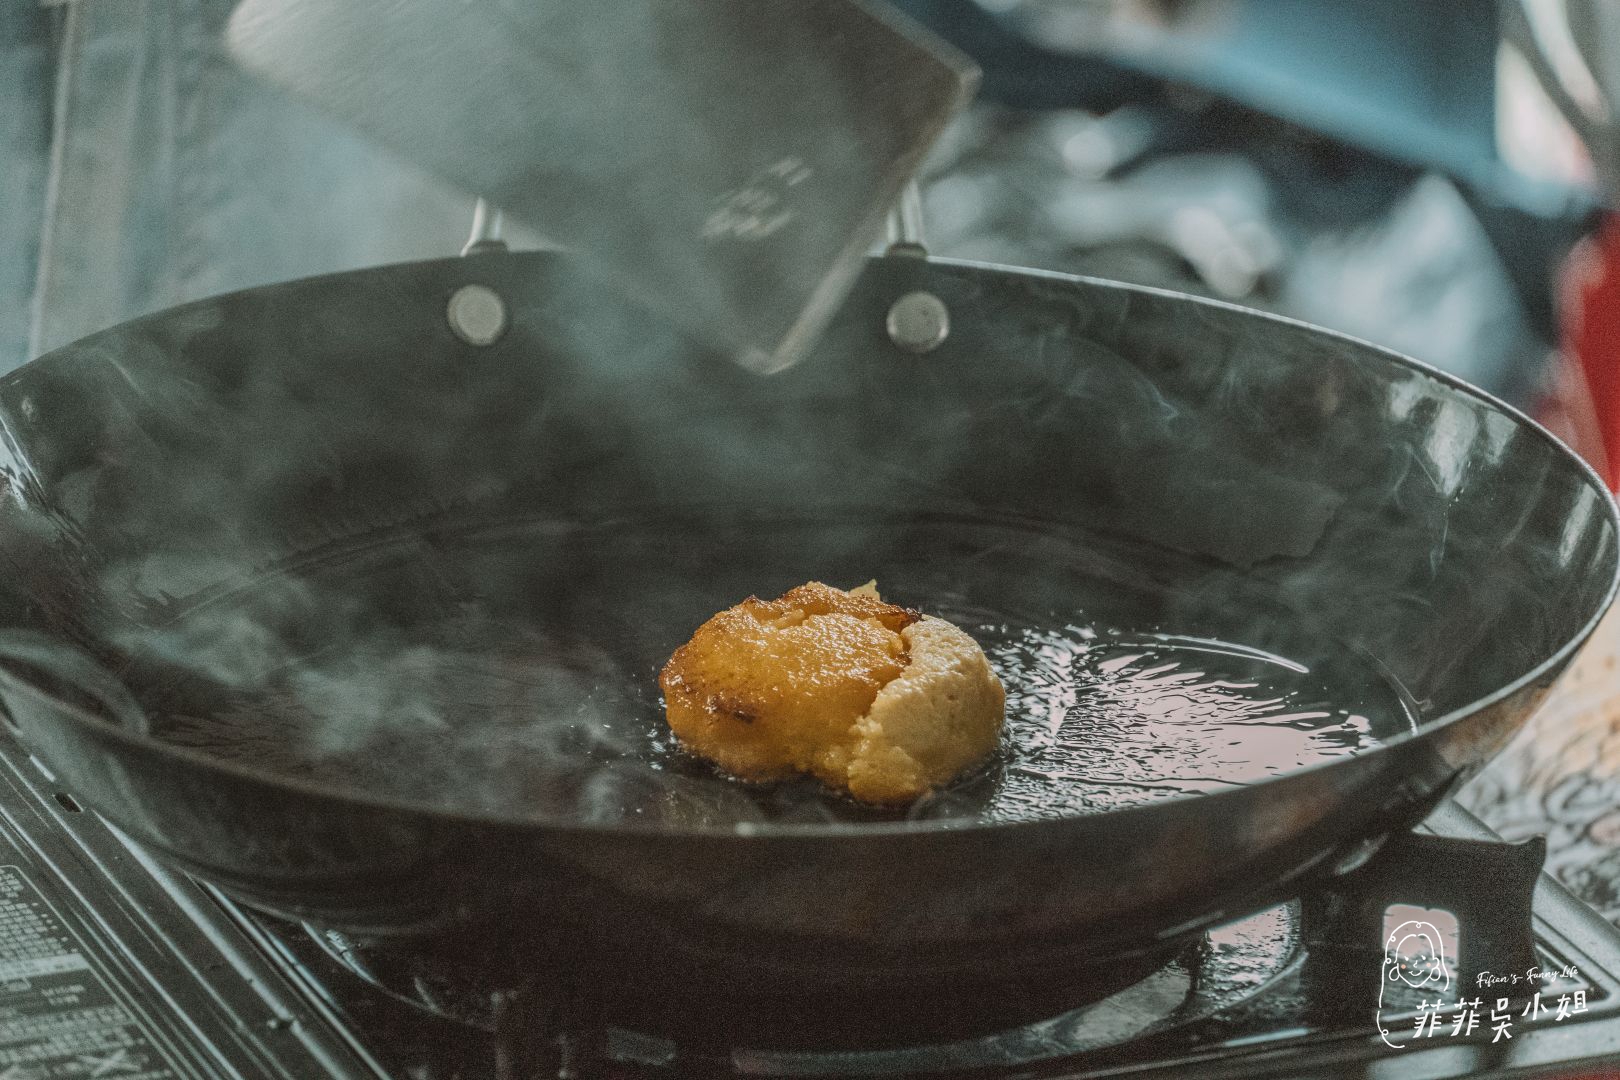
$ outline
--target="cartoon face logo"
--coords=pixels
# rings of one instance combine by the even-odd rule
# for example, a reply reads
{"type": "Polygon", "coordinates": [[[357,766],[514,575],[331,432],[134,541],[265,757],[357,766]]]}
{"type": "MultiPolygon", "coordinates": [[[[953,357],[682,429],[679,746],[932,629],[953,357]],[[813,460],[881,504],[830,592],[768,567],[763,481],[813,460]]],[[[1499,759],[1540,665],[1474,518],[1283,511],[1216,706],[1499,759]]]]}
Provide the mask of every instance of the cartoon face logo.
{"type": "Polygon", "coordinates": [[[1420,991],[1425,1001],[1431,996],[1442,1002],[1449,992],[1453,974],[1451,958],[1457,955],[1458,930],[1456,917],[1447,911],[1392,905],[1385,913],[1386,939],[1384,943],[1378,1011],[1378,1026],[1382,1040],[1393,1048],[1399,1048],[1391,1039],[1384,1021],[1385,996],[1394,992],[1394,1003],[1410,1002],[1409,990],[1420,991]]]}
{"type": "Polygon", "coordinates": [[[1433,924],[1424,920],[1407,920],[1400,923],[1390,935],[1385,945],[1383,971],[1386,982],[1401,981],[1415,990],[1433,986],[1442,991],[1449,989],[1450,977],[1446,960],[1444,939],[1433,924]]]}

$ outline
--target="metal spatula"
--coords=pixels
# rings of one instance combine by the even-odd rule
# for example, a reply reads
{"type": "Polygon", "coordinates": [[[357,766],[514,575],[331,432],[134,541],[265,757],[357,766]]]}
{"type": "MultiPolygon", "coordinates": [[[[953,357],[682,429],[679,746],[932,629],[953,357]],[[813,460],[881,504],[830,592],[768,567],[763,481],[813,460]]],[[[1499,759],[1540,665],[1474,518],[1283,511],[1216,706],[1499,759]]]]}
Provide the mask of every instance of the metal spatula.
{"type": "Polygon", "coordinates": [[[863,254],[880,236],[885,214],[950,116],[966,103],[978,79],[973,64],[888,10],[860,0],[244,0],[231,18],[227,44],[240,63],[585,256],[617,287],[760,371],[776,371],[796,361],[838,304],[863,254]]]}

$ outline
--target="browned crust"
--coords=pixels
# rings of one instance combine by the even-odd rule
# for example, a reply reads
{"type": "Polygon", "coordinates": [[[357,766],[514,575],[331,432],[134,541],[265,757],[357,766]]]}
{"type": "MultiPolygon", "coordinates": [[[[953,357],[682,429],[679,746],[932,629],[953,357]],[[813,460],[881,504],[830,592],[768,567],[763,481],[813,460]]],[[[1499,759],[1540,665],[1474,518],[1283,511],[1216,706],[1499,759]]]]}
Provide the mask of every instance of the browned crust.
{"type": "Polygon", "coordinates": [[[827,768],[820,750],[845,739],[850,726],[869,709],[879,691],[905,668],[909,658],[901,630],[921,619],[921,612],[889,604],[872,595],[848,592],[812,581],[769,601],[754,596],[710,618],[672,655],[659,676],[670,727],[683,745],[747,779],[774,779],[799,771],[822,773],[827,768]]]}

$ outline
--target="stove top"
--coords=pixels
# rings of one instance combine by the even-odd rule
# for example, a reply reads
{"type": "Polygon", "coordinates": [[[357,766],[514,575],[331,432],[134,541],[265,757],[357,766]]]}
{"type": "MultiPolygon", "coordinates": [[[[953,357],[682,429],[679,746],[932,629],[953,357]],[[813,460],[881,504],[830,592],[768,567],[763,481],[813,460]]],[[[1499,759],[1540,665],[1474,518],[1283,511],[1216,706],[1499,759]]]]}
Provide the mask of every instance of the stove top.
{"type": "Polygon", "coordinates": [[[1038,1023],[976,1038],[929,1037],[920,1044],[833,1050],[694,1038],[670,1039],[565,1022],[541,979],[531,1000],[493,999],[425,957],[246,912],[206,887],[164,869],[57,788],[48,773],[6,738],[0,738],[0,1080],[45,1080],[59,1077],[517,1080],[560,1075],[620,1077],[791,1076],[973,1077],[1506,1076],[1619,1077],[1620,1005],[1620,933],[1540,871],[1541,843],[1503,844],[1455,804],[1444,804],[1415,835],[1394,840],[1337,888],[1225,925],[1151,970],[1131,972],[1038,1023]]]}

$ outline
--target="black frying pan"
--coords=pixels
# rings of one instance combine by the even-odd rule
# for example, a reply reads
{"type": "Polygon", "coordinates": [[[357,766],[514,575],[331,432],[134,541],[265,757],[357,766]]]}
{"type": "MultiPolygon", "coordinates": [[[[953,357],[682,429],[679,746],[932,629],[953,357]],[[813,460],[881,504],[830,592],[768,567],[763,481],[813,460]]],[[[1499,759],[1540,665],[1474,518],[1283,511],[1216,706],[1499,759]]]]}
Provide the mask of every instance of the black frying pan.
{"type": "Polygon", "coordinates": [[[1413,822],[1510,739],[1612,599],[1617,563],[1615,508],[1593,473],[1540,429],[1482,394],[1388,352],[1294,323],[1166,292],[899,256],[874,261],[814,359],[767,380],[698,353],[551,254],[487,254],[268,286],[175,309],[89,337],[0,380],[11,486],[0,514],[8,666],[0,690],[22,740],[74,793],[165,859],[261,908],[370,937],[441,935],[474,926],[516,979],[548,956],[619,967],[618,985],[691,998],[773,999],[951,989],[1158,953],[1196,930],[1298,892],[1413,822]],[[981,638],[1010,688],[1008,736],[991,762],[904,813],[878,813],[801,783],[747,788],[683,756],[661,732],[655,673],[673,648],[714,610],[814,578],[851,586],[874,576],[890,599],[953,619],[981,638]],[[883,330],[893,300],[923,288],[950,306],[951,338],[922,357],[895,349],[883,330]],[[494,345],[468,345],[446,324],[447,303],[467,283],[495,290],[511,323],[494,345]]]}

